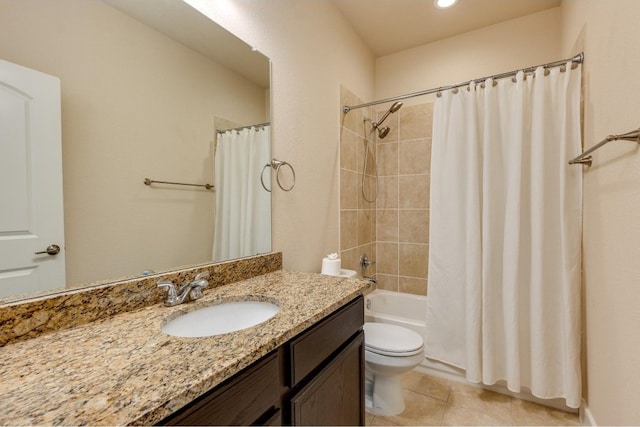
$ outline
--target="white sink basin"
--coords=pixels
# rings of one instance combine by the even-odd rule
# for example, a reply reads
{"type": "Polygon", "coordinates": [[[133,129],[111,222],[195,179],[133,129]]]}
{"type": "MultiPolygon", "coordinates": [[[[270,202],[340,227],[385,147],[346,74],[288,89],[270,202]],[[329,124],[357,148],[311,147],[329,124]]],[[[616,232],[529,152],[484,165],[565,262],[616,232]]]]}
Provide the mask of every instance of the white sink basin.
{"type": "Polygon", "coordinates": [[[227,302],[202,308],[194,311],[188,312],[163,323],[160,330],[169,335],[183,337],[206,337],[224,334],[248,328],[257,325],[270,319],[279,311],[280,307],[270,302],[254,301],[242,301],[238,302],[227,302]]]}

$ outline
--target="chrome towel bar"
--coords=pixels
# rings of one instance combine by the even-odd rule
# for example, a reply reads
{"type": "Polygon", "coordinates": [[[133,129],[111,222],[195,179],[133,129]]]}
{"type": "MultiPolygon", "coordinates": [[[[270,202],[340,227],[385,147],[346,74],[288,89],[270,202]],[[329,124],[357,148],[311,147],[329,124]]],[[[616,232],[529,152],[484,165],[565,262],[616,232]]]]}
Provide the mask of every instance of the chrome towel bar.
{"type": "Polygon", "coordinates": [[[612,141],[621,140],[632,141],[640,144],[640,128],[635,130],[628,132],[624,134],[616,135],[610,135],[596,145],[585,151],[575,158],[567,162],[571,165],[576,164],[580,164],[590,166],[592,165],[592,158],[589,154],[593,152],[608,143],[612,141]]]}
{"type": "Polygon", "coordinates": [[[205,188],[208,190],[216,189],[213,185],[206,183],[208,184],[196,184],[184,183],[174,182],[162,181],[152,180],[148,178],[144,178],[144,184],[149,186],[153,183],[168,184],[173,185],[190,186],[197,187],[201,187],[205,188]]]}

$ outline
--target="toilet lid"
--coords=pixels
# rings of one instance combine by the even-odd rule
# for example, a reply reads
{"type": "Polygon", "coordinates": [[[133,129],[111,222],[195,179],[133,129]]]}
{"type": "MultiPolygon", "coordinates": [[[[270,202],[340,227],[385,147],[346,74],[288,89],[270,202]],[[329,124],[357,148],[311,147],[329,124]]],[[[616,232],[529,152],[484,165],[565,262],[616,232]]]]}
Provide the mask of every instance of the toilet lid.
{"type": "Polygon", "coordinates": [[[376,353],[392,355],[411,355],[416,354],[422,350],[423,346],[423,338],[415,332],[406,328],[390,324],[367,322],[364,324],[365,340],[365,348],[376,353]]]}

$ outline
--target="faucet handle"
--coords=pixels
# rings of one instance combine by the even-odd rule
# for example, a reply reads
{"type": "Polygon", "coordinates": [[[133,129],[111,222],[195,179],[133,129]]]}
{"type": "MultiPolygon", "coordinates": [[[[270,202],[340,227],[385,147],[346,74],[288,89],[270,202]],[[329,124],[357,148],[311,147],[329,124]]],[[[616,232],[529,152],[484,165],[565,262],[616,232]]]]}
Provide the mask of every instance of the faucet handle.
{"type": "Polygon", "coordinates": [[[191,300],[196,300],[203,297],[202,288],[208,287],[209,272],[205,271],[200,273],[196,276],[191,284],[191,289],[189,295],[191,300]]]}
{"type": "Polygon", "coordinates": [[[175,284],[173,282],[164,280],[159,282],[158,282],[157,286],[161,288],[166,288],[168,292],[168,296],[166,301],[165,304],[169,305],[175,303],[177,298],[177,292],[175,284]]]}
{"type": "Polygon", "coordinates": [[[200,273],[195,277],[194,282],[196,282],[201,281],[209,278],[209,272],[207,271],[205,271],[200,273]]]}

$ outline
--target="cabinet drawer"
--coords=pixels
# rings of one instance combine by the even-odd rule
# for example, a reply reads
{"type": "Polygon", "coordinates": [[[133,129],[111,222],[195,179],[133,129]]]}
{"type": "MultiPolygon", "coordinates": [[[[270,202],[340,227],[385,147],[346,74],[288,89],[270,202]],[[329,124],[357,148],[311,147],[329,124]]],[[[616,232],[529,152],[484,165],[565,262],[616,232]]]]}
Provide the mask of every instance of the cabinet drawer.
{"type": "Polygon", "coordinates": [[[330,355],[342,345],[362,327],[364,320],[364,300],[363,296],[358,297],[317,324],[299,335],[288,343],[288,349],[290,372],[288,384],[292,388],[296,385],[317,367],[330,355]]]}
{"type": "Polygon", "coordinates": [[[162,421],[162,425],[250,425],[259,420],[269,411],[278,411],[280,405],[279,384],[279,352],[275,351],[217,387],[212,391],[202,396],[175,414],[162,421]]]}

